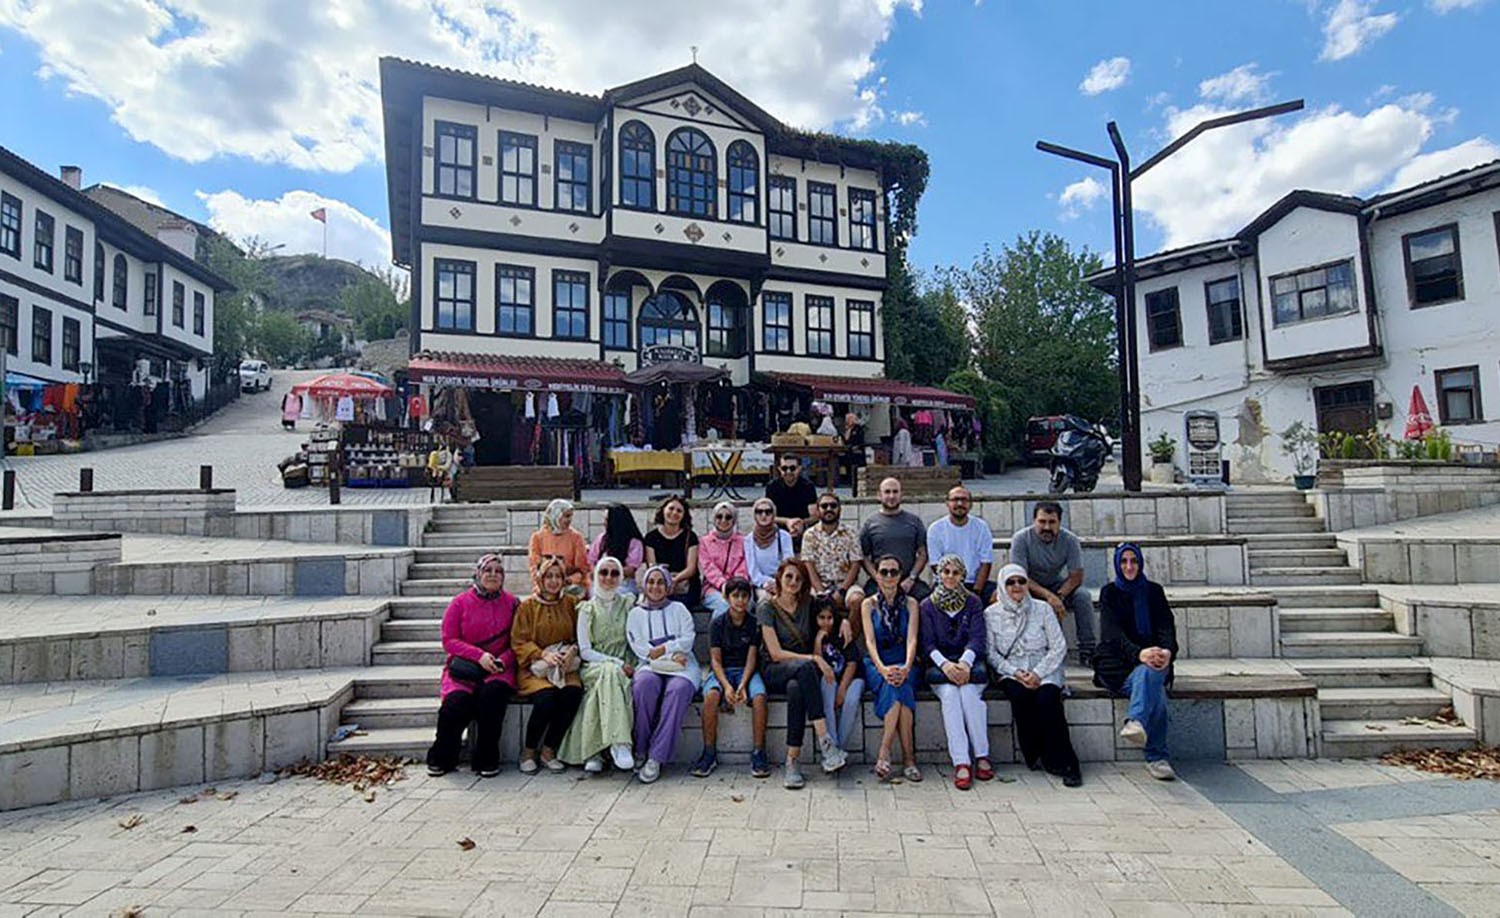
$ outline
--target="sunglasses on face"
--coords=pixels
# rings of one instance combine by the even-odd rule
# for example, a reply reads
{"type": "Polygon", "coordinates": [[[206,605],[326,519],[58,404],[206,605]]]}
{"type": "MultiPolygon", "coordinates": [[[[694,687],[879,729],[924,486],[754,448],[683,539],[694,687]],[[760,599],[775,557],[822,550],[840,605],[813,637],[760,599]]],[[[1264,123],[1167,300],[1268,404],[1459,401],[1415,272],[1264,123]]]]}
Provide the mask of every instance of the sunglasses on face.
{"type": "Polygon", "coordinates": [[[754,514],[758,516],[765,515],[773,515],[775,510],[769,509],[754,509],[754,514]]]}
{"type": "Polygon", "coordinates": [[[716,520],[732,520],[734,519],[733,515],[729,514],[716,514],[715,517],[716,520]]]}
{"type": "Polygon", "coordinates": [[[599,576],[602,578],[617,578],[621,576],[621,572],[614,570],[608,569],[601,571],[599,576]]]}
{"type": "Polygon", "coordinates": [[[834,510],[839,508],[839,504],[829,503],[819,504],[819,509],[824,510],[834,510]]]}
{"type": "Polygon", "coordinates": [[[784,473],[790,473],[800,471],[800,466],[791,465],[789,466],[782,466],[780,470],[784,473]]]}
{"type": "Polygon", "coordinates": [[[1005,581],[1005,586],[1025,586],[1027,582],[1025,579],[1019,578],[1010,578],[1005,581]]]}
{"type": "Polygon", "coordinates": [[[881,568],[876,572],[881,576],[898,576],[901,571],[897,568],[881,568]]]}

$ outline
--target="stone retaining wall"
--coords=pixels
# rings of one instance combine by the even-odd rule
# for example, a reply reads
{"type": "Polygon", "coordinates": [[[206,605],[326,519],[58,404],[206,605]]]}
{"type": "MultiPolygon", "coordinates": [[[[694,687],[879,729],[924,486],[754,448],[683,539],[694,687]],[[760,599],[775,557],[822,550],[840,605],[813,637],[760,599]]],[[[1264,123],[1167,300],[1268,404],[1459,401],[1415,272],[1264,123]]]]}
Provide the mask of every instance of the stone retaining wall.
{"type": "Polygon", "coordinates": [[[1364,583],[1407,584],[1427,584],[1500,583],[1500,539],[1413,539],[1395,535],[1339,537],[1338,546],[1347,552],[1350,564],[1360,571],[1364,583]]]}
{"type": "Polygon", "coordinates": [[[1429,598],[1407,592],[1397,593],[1381,590],[1380,607],[1393,615],[1395,630],[1399,633],[1423,638],[1424,651],[1435,656],[1471,659],[1500,660],[1500,602],[1486,600],[1466,599],[1461,596],[1440,596],[1429,598]]]}
{"type": "Polygon", "coordinates": [[[183,490],[64,492],[55,493],[52,511],[53,525],[59,528],[178,535],[211,535],[210,520],[234,514],[237,493],[231,489],[183,490]]]}
{"type": "Polygon", "coordinates": [[[120,561],[121,555],[121,538],[117,535],[36,534],[0,536],[0,593],[88,595],[96,591],[96,568],[120,561]]]}
{"type": "Polygon", "coordinates": [[[136,595],[393,596],[406,576],[414,553],[409,550],[373,556],[357,554],[288,558],[221,560],[163,563],[119,563],[95,571],[95,592],[104,595],[136,595]]]}
{"type": "Polygon", "coordinates": [[[1370,464],[1330,462],[1325,460],[1319,471],[1317,491],[1312,492],[1312,500],[1317,512],[1334,532],[1447,513],[1457,512],[1500,503],[1500,469],[1447,463],[1419,462],[1370,464]]]}

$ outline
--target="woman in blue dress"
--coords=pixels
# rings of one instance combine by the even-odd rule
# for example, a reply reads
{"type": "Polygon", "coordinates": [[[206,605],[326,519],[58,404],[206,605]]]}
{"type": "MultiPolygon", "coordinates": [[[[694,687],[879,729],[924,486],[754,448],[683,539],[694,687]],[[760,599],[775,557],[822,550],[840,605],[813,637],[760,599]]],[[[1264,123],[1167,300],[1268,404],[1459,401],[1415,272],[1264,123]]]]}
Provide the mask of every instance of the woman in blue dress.
{"type": "Polygon", "coordinates": [[[917,602],[900,588],[902,561],[891,555],[882,555],[875,562],[877,589],[875,594],[865,599],[862,606],[863,631],[868,655],[865,661],[866,683],[875,696],[874,710],[884,723],[874,772],[881,781],[892,775],[890,760],[893,742],[899,739],[902,749],[904,778],[912,782],[922,781],[922,775],[915,762],[914,734],[915,690],[914,662],[917,653],[919,616],[917,602]]]}

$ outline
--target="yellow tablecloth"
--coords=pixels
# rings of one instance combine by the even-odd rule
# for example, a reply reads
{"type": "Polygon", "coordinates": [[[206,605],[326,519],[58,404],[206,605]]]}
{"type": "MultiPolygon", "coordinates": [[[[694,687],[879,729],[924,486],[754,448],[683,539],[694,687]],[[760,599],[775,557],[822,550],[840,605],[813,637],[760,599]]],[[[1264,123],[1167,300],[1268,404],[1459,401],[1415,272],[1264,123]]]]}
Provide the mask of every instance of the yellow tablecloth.
{"type": "Polygon", "coordinates": [[[677,451],[611,450],[608,457],[613,461],[616,475],[641,472],[682,472],[684,468],[683,454],[677,451]]]}
{"type": "MultiPolygon", "coordinates": [[[[610,450],[608,454],[613,463],[616,475],[635,473],[681,473],[684,467],[683,453],[679,451],[610,450]]],[[[775,459],[768,451],[758,447],[725,447],[717,451],[722,455],[731,453],[729,467],[732,475],[769,475],[775,459]]],[[[713,472],[707,450],[697,449],[690,452],[694,478],[711,477],[713,472]]]]}

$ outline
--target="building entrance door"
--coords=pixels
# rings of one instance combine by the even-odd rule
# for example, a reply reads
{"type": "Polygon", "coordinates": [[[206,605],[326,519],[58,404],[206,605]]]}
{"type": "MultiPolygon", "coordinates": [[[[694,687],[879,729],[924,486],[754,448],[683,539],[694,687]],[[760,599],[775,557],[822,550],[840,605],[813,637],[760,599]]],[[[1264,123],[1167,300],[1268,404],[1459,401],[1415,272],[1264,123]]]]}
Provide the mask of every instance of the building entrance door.
{"type": "Polygon", "coordinates": [[[1319,434],[1335,432],[1362,434],[1376,425],[1373,382],[1366,381],[1336,386],[1319,387],[1314,389],[1317,426],[1319,434]]]}
{"type": "Polygon", "coordinates": [[[502,466],[512,464],[512,450],[514,413],[509,392],[470,390],[469,395],[470,410],[481,439],[474,444],[476,466],[502,466]]]}

